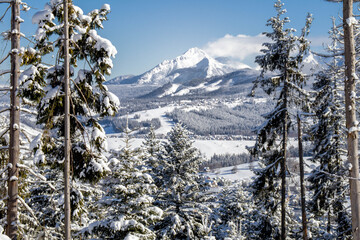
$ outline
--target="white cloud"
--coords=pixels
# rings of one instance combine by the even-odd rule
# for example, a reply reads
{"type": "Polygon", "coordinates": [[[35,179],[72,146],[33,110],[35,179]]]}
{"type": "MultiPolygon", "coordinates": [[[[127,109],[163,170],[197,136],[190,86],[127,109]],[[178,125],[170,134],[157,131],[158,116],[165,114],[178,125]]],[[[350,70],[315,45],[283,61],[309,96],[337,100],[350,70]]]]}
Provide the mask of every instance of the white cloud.
{"type": "Polygon", "coordinates": [[[237,59],[241,60],[245,60],[249,57],[254,58],[254,55],[260,54],[260,50],[263,48],[262,44],[268,40],[264,35],[260,34],[255,36],[243,35],[239,35],[235,36],[227,34],[223,37],[215,41],[207,43],[203,50],[213,57],[225,57],[237,59]]]}
{"type": "MultiPolygon", "coordinates": [[[[252,67],[259,67],[254,61],[256,56],[262,54],[260,50],[265,47],[261,45],[265,42],[269,42],[271,40],[262,34],[254,36],[244,35],[240,34],[235,36],[228,34],[223,37],[212,42],[207,43],[202,49],[211,56],[215,58],[219,58],[220,61],[227,64],[242,68],[246,64],[252,67]]],[[[323,45],[330,42],[329,41],[328,37],[320,37],[322,36],[312,37],[310,35],[309,39],[311,43],[311,48],[316,51],[323,50],[323,45]]]]}

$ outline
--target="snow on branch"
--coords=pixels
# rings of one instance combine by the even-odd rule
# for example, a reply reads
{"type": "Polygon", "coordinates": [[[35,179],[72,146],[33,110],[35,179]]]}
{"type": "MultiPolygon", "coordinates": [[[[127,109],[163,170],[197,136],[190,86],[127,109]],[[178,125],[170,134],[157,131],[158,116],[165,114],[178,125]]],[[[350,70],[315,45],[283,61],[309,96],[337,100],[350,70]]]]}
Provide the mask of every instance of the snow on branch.
{"type": "Polygon", "coordinates": [[[1,170],[0,171],[0,175],[1,175],[8,170],[8,167],[5,168],[1,170]]]}
{"type": "Polygon", "coordinates": [[[34,172],[31,168],[23,164],[17,163],[17,167],[20,168],[24,169],[28,171],[29,171],[29,173],[41,180],[44,181],[48,180],[43,176],[34,172]]]}
{"type": "Polygon", "coordinates": [[[36,111],[32,111],[28,109],[24,108],[21,108],[20,110],[26,113],[33,114],[31,115],[36,115],[39,113],[36,111]]]}
{"type": "Polygon", "coordinates": [[[294,84],[291,82],[286,83],[291,86],[293,88],[297,90],[297,91],[305,96],[310,97],[310,94],[305,90],[301,88],[295,84],[294,84]]]}
{"type": "Polygon", "coordinates": [[[23,199],[19,196],[17,196],[17,198],[22,205],[28,210],[26,211],[30,211],[29,212],[39,225],[40,225],[40,223],[37,218],[33,210],[28,206],[24,200],[25,199],[23,199]]]}
{"type": "Polygon", "coordinates": [[[350,134],[354,133],[355,132],[359,131],[359,128],[356,126],[352,126],[354,127],[349,128],[347,132],[350,134]]]}
{"type": "Polygon", "coordinates": [[[279,161],[283,159],[282,155],[281,157],[277,158],[274,162],[265,167],[266,171],[270,169],[276,165],[278,162],[279,164],[279,161]]]}
{"type": "MultiPolygon", "coordinates": [[[[327,175],[335,178],[348,179],[360,181],[360,179],[358,178],[349,177],[347,176],[334,174],[317,168],[314,168],[306,163],[305,161],[304,163],[307,167],[313,171],[317,171],[323,173],[327,175]]],[[[349,165],[349,170],[352,167],[350,163],[349,165]]]]}
{"type": "Polygon", "coordinates": [[[280,105],[277,107],[271,112],[263,115],[263,117],[267,118],[267,116],[271,116],[271,118],[267,119],[257,128],[254,130],[258,133],[256,134],[260,134],[260,133],[269,123],[269,122],[273,121],[276,117],[278,115],[283,111],[286,109],[284,108],[280,105]]]}
{"type": "Polygon", "coordinates": [[[48,181],[37,181],[25,180],[25,182],[30,183],[40,183],[47,184],[51,189],[55,191],[56,189],[52,183],[48,181]]]}
{"type": "Polygon", "coordinates": [[[20,127],[21,134],[22,132],[24,136],[25,136],[29,143],[31,142],[31,140],[29,136],[27,136],[31,133],[24,128],[20,127]]]}
{"type": "Polygon", "coordinates": [[[355,80],[359,80],[359,78],[355,72],[354,71],[351,75],[354,79],[355,80]]]}
{"type": "Polygon", "coordinates": [[[349,27],[353,26],[351,25],[356,25],[358,22],[355,17],[350,17],[346,19],[346,22],[349,27]]]}

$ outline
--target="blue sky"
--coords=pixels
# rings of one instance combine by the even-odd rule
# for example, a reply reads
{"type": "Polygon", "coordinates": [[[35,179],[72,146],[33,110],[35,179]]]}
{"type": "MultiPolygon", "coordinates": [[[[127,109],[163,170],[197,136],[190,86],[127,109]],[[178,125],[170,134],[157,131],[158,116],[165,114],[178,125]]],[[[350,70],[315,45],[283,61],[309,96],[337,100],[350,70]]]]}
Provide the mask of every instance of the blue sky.
{"type": "MultiPolygon", "coordinates": [[[[262,38],[259,34],[271,28],[265,26],[267,19],[276,14],[273,5],[275,1],[271,0],[129,0],[73,0],[74,4],[82,8],[85,14],[95,8],[99,8],[105,3],[110,4],[112,11],[109,15],[109,19],[104,25],[104,29],[99,31],[100,35],[111,40],[119,52],[114,60],[114,69],[110,78],[125,74],[141,74],[166,59],[171,59],[183,53],[190,48],[197,47],[204,49],[215,57],[231,57],[254,67],[253,60],[262,38]]],[[[288,12],[291,22],[288,26],[301,30],[308,12],[313,14],[314,20],[309,38],[313,41],[313,49],[320,49],[322,42],[326,41],[328,29],[331,25],[331,16],[338,17],[342,12],[342,3],[330,3],[323,0],[284,0],[285,6],[288,12]]],[[[33,35],[37,27],[31,24],[31,17],[37,10],[41,10],[47,1],[39,0],[27,0],[28,4],[34,8],[21,16],[25,21],[20,29],[27,35],[33,35]]],[[[5,19],[1,24],[0,30],[5,30],[8,26],[5,19]]],[[[4,3],[0,7],[2,11],[6,8],[4,3]]],[[[1,44],[3,49],[6,43],[2,41],[1,44]]]]}

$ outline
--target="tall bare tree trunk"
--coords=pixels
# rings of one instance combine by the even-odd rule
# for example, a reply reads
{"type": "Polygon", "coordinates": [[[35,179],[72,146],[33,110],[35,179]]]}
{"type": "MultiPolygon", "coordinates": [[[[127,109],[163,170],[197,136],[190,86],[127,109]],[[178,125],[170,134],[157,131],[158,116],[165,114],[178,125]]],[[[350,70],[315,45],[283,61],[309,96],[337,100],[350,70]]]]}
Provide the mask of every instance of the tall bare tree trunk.
{"type": "Polygon", "coordinates": [[[284,112],[283,133],[283,158],[281,164],[281,240],[285,240],[286,238],[286,168],[287,148],[288,126],[288,108],[287,110],[288,105],[287,101],[288,93],[288,82],[287,75],[286,73],[286,78],[284,82],[284,108],[285,114],[284,112]]]}
{"type": "Polygon", "coordinates": [[[10,82],[11,80],[10,103],[10,133],[9,156],[9,162],[11,166],[8,173],[9,180],[8,181],[8,194],[7,217],[7,235],[13,240],[17,240],[18,220],[17,204],[18,192],[18,171],[17,164],[19,160],[19,147],[20,143],[19,139],[20,127],[20,103],[18,95],[18,90],[19,82],[18,84],[20,65],[19,59],[20,43],[20,8],[19,1],[14,0],[12,1],[11,28],[11,74],[10,82]]]}
{"type": "Polygon", "coordinates": [[[307,240],[308,239],[307,234],[307,228],[306,209],[305,194],[304,175],[304,168],[303,153],[302,134],[301,119],[299,114],[297,115],[298,131],[298,141],[299,155],[300,175],[300,180],[301,200],[301,204],[302,218],[303,236],[303,240],[307,240]]]}
{"type": "Polygon", "coordinates": [[[345,98],[346,120],[346,126],[348,130],[347,142],[348,152],[348,162],[351,163],[350,176],[350,195],[352,219],[352,229],[353,239],[360,240],[360,235],[359,223],[360,217],[360,203],[359,194],[360,190],[359,179],[358,147],[358,137],[356,116],[355,95],[355,55],[354,40],[353,27],[350,23],[353,16],[353,0],[343,0],[343,18],[344,34],[345,56],[345,98]]]}
{"type": "Polygon", "coordinates": [[[70,197],[70,155],[71,151],[70,134],[70,100],[69,77],[69,67],[70,69],[69,60],[69,35],[68,12],[68,4],[67,0],[63,0],[64,8],[64,38],[65,36],[64,43],[64,80],[65,102],[65,146],[64,177],[65,187],[64,191],[64,195],[65,202],[64,200],[65,207],[64,205],[65,213],[65,240],[71,239],[71,220],[70,197]]]}

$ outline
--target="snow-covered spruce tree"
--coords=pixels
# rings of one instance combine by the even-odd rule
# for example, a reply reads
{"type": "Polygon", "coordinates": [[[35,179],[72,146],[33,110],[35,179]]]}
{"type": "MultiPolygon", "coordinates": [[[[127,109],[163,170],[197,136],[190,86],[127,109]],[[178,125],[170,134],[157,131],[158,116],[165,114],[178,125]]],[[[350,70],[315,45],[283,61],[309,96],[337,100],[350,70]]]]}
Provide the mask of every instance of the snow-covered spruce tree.
{"type": "Polygon", "coordinates": [[[202,161],[199,151],[191,145],[194,143],[190,140],[188,131],[180,124],[176,124],[168,134],[167,142],[164,142],[164,153],[160,154],[161,176],[161,183],[156,202],[160,208],[164,210],[164,219],[156,226],[158,239],[202,239],[210,234],[209,223],[206,221],[209,217],[211,211],[201,199],[204,195],[202,182],[202,178],[199,174],[199,166],[202,161]]]}
{"type": "MultiPolygon", "coordinates": [[[[104,175],[108,169],[105,164],[106,160],[102,153],[105,149],[105,134],[97,119],[102,116],[113,115],[118,109],[119,101],[103,84],[105,80],[105,76],[111,73],[112,64],[111,57],[115,56],[116,50],[109,40],[103,38],[98,35],[96,29],[102,28],[102,22],[107,19],[110,8],[106,3],[100,10],[96,9],[85,15],[82,10],[70,2],[69,6],[70,42],[71,66],[75,68],[80,64],[88,67],[88,69],[79,69],[76,76],[74,70],[70,74],[75,77],[71,85],[71,129],[73,169],[73,173],[76,177],[95,181],[104,175]]],[[[37,78],[41,72],[36,69],[44,66],[40,64],[31,67],[30,75],[25,76],[21,84],[28,89],[35,89],[37,94],[35,96],[28,91],[23,90],[23,97],[29,101],[43,96],[37,106],[38,110],[38,124],[43,124],[46,129],[43,134],[41,140],[42,147],[37,149],[37,155],[43,152],[46,156],[45,161],[52,165],[61,165],[64,157],[63,145],[64,125],[64,102],[63,78],[64,74],[63,61],[63,30],[62,26],[63,6],[61,0],[53,0],[45,6],[44,10],[37,12],[33,17],[33,23],[38,24],[38,30],[35,36],[36,44],[32,56],[28,51],[29,59],[39,59],[43,56],[57,51],[55,64],[46,70],[44,83],[41,78],[37,78]]]]}
{"type": "Polygon", "coordinates": [[[252,184],[254,200],[262,217],[254,225],[257,229],[259,239],[285,239],[286,233],[290,231],[290,226],[285,225],[291,221],[286,212],[286,153],[289,130],[293,124],[290,114],[291,107],[298,105],[301,98],[306,98],[306,93],[300,88],[307,78],[301,71],[301,64],[304,56],[307,52],[309,48],[309,44],[306,39],[312,19],[310,15],[307,18],[305,26],[300,36],[293,36],[295,30],[291,28],[285,28],[285,24],[289,22],[288,18],[282,16],[286,11],[283,7],[283,3],[279,0],[275,4],[277,15],[269,19],[267,25],[271,27],[273,31],[264,34],[273,41],[262,44],[265,48],[261,50],[264,54],[256,57],[256,61],[262,69],[261,74],[254,83],[253,93],[257,87],[261,87],[268,95],[273,95],[276,102],[275,108],[270,112],[264,116],[266,120],[257,130],[257,139],[254,147],[250,149],[252,155],[259,158],[259,169],[254,171],[256,176],[252,184]]]}
{"type": "Polygon", "coordinates": [[[327,69],[319,72],[316,77],[313,87],[316,94],[312,107],[315,114],[315,124],[311,129],[311,134],[314,147],[312,160],[318,167],[314,169],[308,179],[312,191],[311,198],[308,204],[309,208],[315,219],[320,222],[319,226],[311,228],[313,237],[319,239],[351,239],[351,223],[350,214],[347,209],[346,199],[349,189],[347,177],[348,175],[348,170],[345,165],[347,152],[346,147],[345,121],[344,104],[343,87],[341,83],[344,79],[345,74],[343,64],[344,60],[342,55],[343,49],[339,41],[342,37],[340,32],[333,19],[333,26],[330,32],[331,43],[327,48],[328,53],[332,55],[332,59],[327,65],[327,69]]]}
{"type": "Polygon", "coordinates": [[[159,158],[164,151],[163,147],[160,142],[161,141],[157,139],[153,128],[151,126],[150,131],[142,144],[143,146],[143,157],[146,165],[151,168],[151,172],[150,173],[155,183],[158,187],[161,187],[162,182],[161,181],[162,177],[161,175],[162,167],[159,158]]]}
{"type": "MultiPolygon", "coordinates": [[[[72,78],[71,82],[70,111],[72,150],[71,149],[73,183],[72,181],[71,204],[73,217],[81,217],[81,221],[76,221],[81,225],[86,225],[87,217],[81,215],[86,212],[84,201],[89,200],[89,194],[94,188],[86,188],[75,179],[84,180],[94,183],[110,172],[104,152],[106,149],[105,132],[98,122],[101,117],[115,114],[119,106],[119,101],[117,97],[108,91],[107,87],[103,85],[106,75],[111,74],[112,62],[111,57],[115,56],[116,50],[109,40],[100,37],[97,33],[97,29],[102,28],[102,22],[106,20],[110,9],[109,5],[105,4],[101,9],[96,9],[87,14],[69,1],[70,44],[71,74],[72,78]]],[[[33,17],[33,23],[39,25],[35,37],[35,47],[22,50],[22,65],[32,65],[22,73],[20,85],[21,89],[20,94],[24,102],[37,108],[37,123],[44,128],[43,132],[34,142],[33,147],[35,155],[34,161],[42,170],[48,181],[56,183],[52,189],[47,185],[34,186],[32,196],[41,196],[40,198],[29,198],[29,206],[33,207],[41,225],[54,229],[53,236],[45,236],[48,238],[61,239],[63,193],[62,172],[64,157],[64,98],[63,79],[64,75],[63,58],[63,7],[62,0],[53,0],[45,5],[44,10],[37,12],[33,17]],[[43,64],[48,55],[55,55],[55,62],[51,64],[43,64]]]]}
{"type": "Polygon", "coordinates": [[[135,239],[150,240],[156,238],[155,232],[150,228],[162,218],[162,210],[153,205],[154,199],[152,196],[156,193],[157,189],[149,173],[151,169],[146,166],[143,158],[139,149],[132,149],[130,142],[130,130],[126,128],[125,146],[120,150],[113,150],[109,165],[112,171],[110,175],[101,182],[106,193],[98,203],[99,210],[104,212],[100,220],[92,222],[89,227],[83,230],[84,235],[88,237],[99,237],[109,239],[135,239]]]}
{"type": "Polygon", "coordinates": [[[252,210],[253,206],[251,201],[248,201],[251,197],[248,187],[245,183],[237,183],[239,184],[228,186],[223,188],[216,198],[219,205],[214,214],[216,218],[213,217],[215,221],[213,228],[214,235],[216,235],[216,239],[223,239],[225,238],[241,240],[242,239],[252,239],[249,230],[249,214],[252,210]]]}

